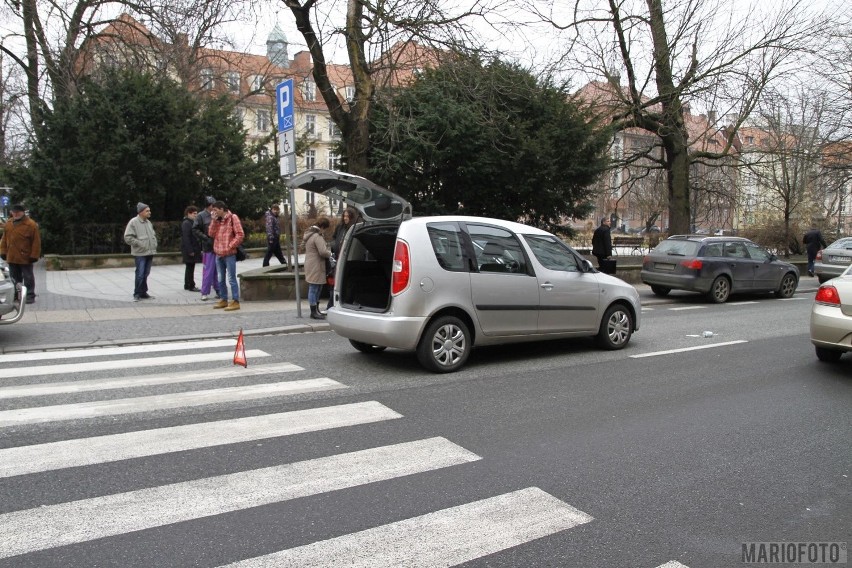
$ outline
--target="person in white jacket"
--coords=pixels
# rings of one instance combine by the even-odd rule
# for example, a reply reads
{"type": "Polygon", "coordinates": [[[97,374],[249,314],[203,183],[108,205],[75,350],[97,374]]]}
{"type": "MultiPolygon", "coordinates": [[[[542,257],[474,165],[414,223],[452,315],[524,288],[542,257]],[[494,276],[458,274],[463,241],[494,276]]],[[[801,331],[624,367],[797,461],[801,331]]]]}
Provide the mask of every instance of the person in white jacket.
{"type": "Polygon", "coordinates": [[[130,220],[125,230],[124,237],[125,242],[131,247],[131,253],[135,261],[135,283],[133,297],[135,301],[154,298],[148,294],[148,287],[147,280],[150,273],[154,255],[157,250],[157,237],[150,218],[152,213],[150,207],[140,201],[137,205],[137,216],[130,220]]]}

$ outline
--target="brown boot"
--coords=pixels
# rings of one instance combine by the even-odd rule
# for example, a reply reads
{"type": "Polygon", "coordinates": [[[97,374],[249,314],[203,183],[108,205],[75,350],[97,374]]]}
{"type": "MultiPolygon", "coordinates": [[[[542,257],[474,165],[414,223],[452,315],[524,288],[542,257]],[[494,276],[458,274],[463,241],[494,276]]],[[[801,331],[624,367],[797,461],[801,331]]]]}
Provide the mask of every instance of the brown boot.
{"type": "Polygon", "coordinates": [[[235,311],[240,309],[240,305],[239,301],[235,300],[232,300],[223,311],[235,311]]]}
{"type": "Polygon", "coordinates": [[[222,309],[227,307],[228,305],[228,301],[223,299],[221,299],[212,307],[215,309],[222,309]]]}

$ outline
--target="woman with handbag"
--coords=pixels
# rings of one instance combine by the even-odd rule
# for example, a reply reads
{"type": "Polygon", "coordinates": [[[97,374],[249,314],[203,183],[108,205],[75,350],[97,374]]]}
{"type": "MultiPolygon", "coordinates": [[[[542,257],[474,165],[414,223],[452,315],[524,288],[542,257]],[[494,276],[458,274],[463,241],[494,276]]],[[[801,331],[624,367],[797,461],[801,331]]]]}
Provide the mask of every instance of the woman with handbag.
{"type": "Polygon", "coordinates": [[[330,224],[327,218],[321,217],[310,227],[305,231],[303,239],[305,251],[305,279],[308,284],[308,300],[310,308],[310,319],[324,320],[326,315],[319,311],[318,304],[321,291],[326,282],[327,277],[326,260],[331,257],[331,253],[326,244],[323,232],[329,228],[330,224]]]}

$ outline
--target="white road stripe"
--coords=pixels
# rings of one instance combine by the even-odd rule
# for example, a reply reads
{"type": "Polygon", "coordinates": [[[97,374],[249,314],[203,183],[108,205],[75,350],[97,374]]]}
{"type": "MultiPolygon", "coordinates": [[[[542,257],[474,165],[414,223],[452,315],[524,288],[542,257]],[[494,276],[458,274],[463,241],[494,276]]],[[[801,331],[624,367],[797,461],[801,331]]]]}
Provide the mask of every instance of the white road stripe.
{"type": "Polygon", "coordinates": [[[759,302],[755,301],[741,301],[737,302],[729,302],[723,305],[732,306],[736,306],[753,304],[757,304],[759,302]]]}
{"type": "Polygon", "coordinates": [[[8,513],[0,515],[0,559],[22,554],[245,509],[476,461],[482,458],[443,438],[437,437],[300,462],[219,476],[8,513]]]}
{"type": "Polygon", "coordinates": [[[275,364],[275,365],[244,367],[231,367],[179,373],[165,373],[153,375],[135,376],[128,376],[92,380],[21,385],[17,386],[0,387],[0,399],[4,399],[108,390],[200,381],[209,381],[226,378],[250,377],[305,370],[301,367],[288,363],[275,364]]]}
{"type": "Polygon", "coordinates": [[[653,352],[635,355],[632,355],[631,358],[641,358],[654,356],[671,354],[718,347],[739,344],[748,342],[745,340],[734,340],[736,341],[723,342],[704,345],[691,347],[667,350],[663,351],[653,352]]]}
{"type": "MultiPolygon", "coordinates": [[[[0,370],[0,379],[9,378],[96,371],[135,368],[145,368],[157,366],[167,366],[205,362],[229,360],[233,358],[233,352],[214,352],[165,357],[149,357],[137,359],[128,359],[92,362],[10,368],[0,370]]],[[[253,358],[270,356],[262,350],[246,350],[246,357],[249,361],[253,358]]]]}
{"type": "Polygon", "coordinates": [[[670,311],[681,311],[690,310],[705,309],[708,307],[706,306],[683,306],[681,307],[677,307],[669,308],[670,311]]]}
{"type": "Polygon", "coordinates": [[[93,347],[74,349],[67,349],[52,351],[17,353],[0,355],[0,364],[21,361],[28,362],[89,357],[99,357],[169,351],[194,350],[206,348],[236,347],[236,338],[201,341],[188,341],[169,343],[107,347],[93,347]]]}
{"type": "Polygon", "coordinates": [[[494,553],[592,521],[593,517],[568,505],[538,488],[533,487],[416,517],[332,539],[234,563],[228,566],[243,568],[277,568],[287,566],[303,568],[335,567],[360,568],[435,567],[453,566],[494,553]]]}
{"type": "Polygon", "coordinates": [[[375,401],[365,402],[188,425],[48,443],[37,445],[0,449],[0,478],[79,466],[89,465],[235,443],[330,429],[400,418],[402,415],[375,401]]]}
{"type": "Polygon", "coordinates": [[[792,301],[805,300],[809,301],[813,299],[809,297],[804,297],[798,296],[800,297],[781,298],[777,300],[784,301],[792,301]]]}
{"type": "Polygon", "coordinates": [[[687,566],[676,561],[670,561],[666,563],[656,568],[688,568],[687,566]]]}
{"type": "Polygon", "coordinates": [[[227,402],[251,400],[277,396],[291,395],[324,390],[339,389],[348,387],[328,378],[315,378],[317,379],[262,384],[195,391],[111,400],[0,411],[0,428],[28,424],[99,417],[215,404],[227,402]]]}

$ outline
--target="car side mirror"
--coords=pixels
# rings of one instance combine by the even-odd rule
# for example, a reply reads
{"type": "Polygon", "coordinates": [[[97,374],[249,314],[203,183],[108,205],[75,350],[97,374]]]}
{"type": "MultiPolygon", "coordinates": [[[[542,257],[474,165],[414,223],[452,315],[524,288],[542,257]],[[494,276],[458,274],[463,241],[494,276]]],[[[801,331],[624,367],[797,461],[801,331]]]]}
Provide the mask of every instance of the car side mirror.
{"type": "Polygon", "coordinates": [[[591,262],[587,259],[583,259],[582,262],[583,272],[594,272],[594,268],[591,262]]]}
{"type": "Polygon", "coordinates": [[[770,254],[769,258],[769,262],[772,262],[777,260],[777,256],[774,254],[770,254]]]}

